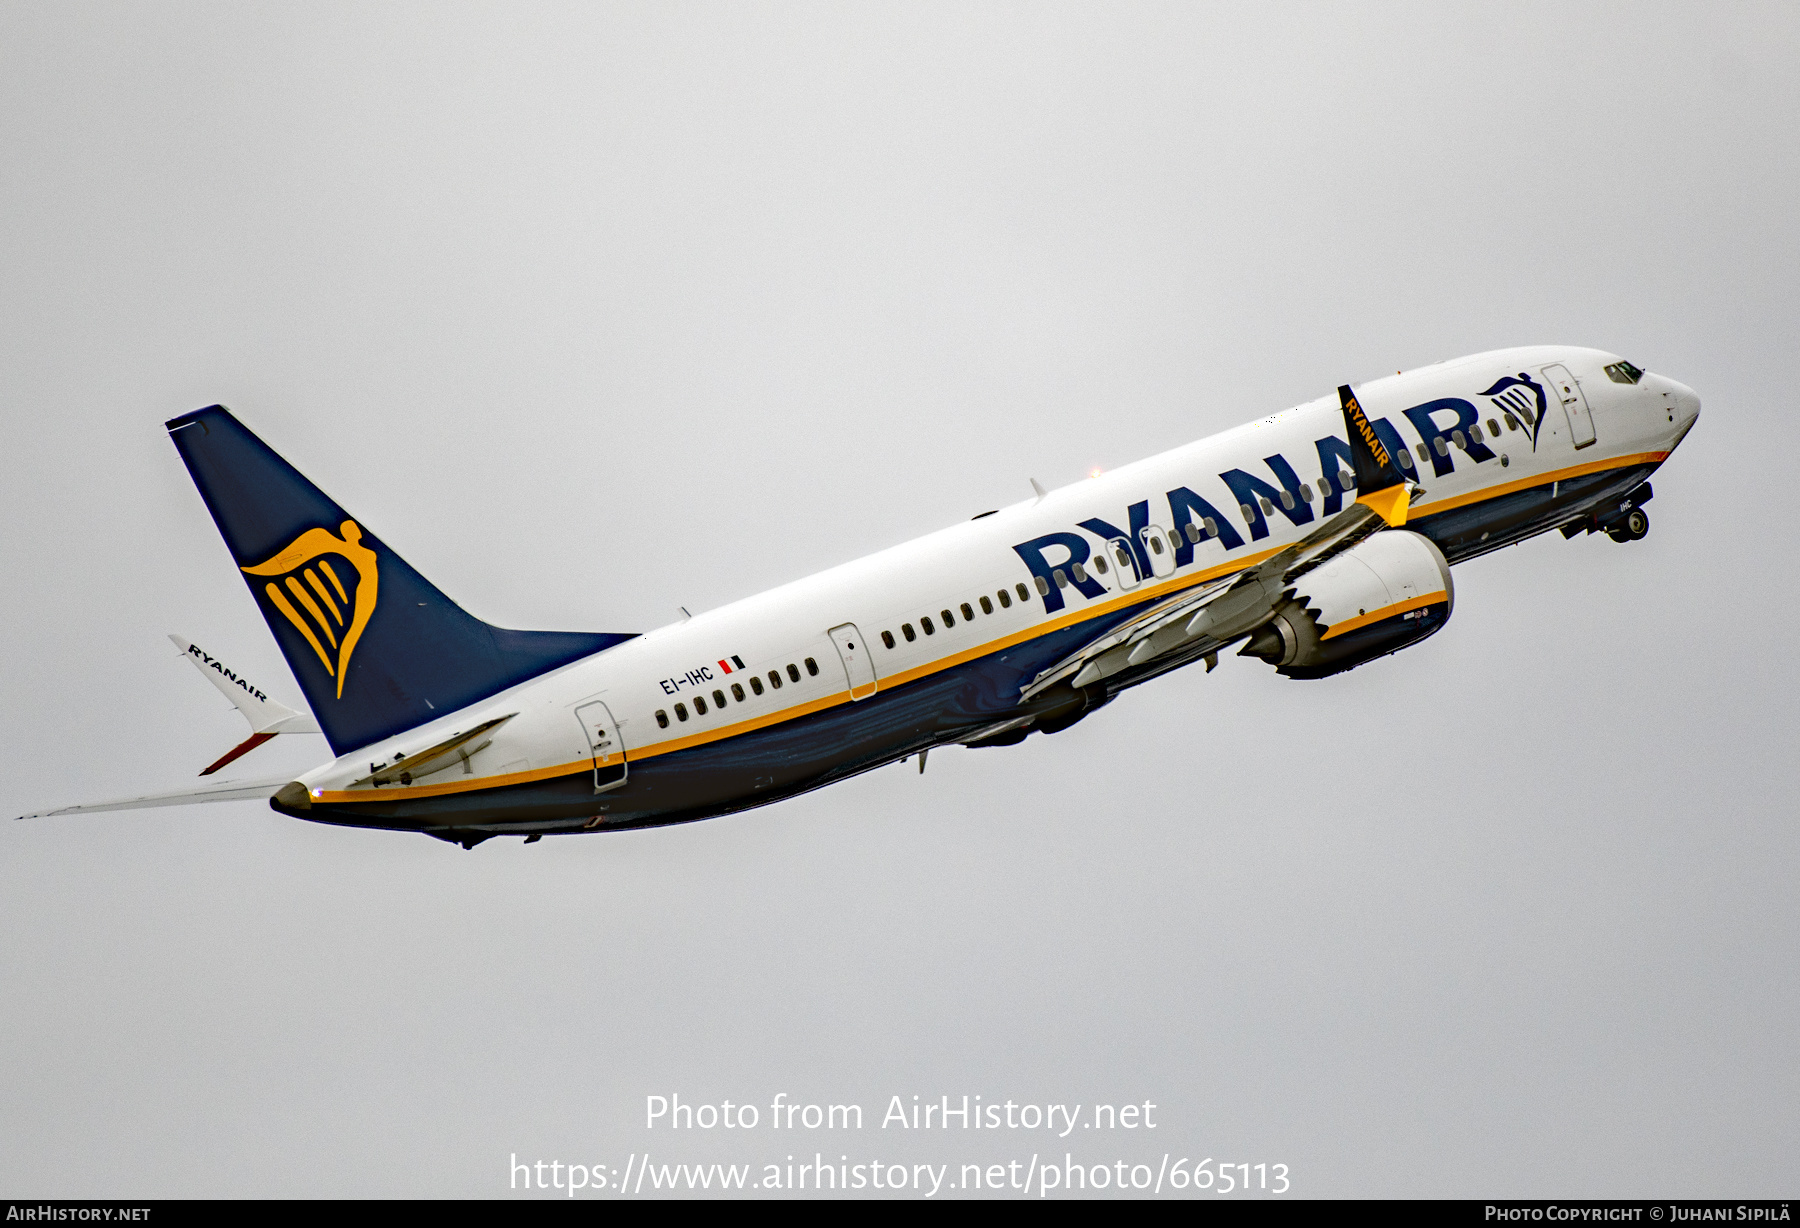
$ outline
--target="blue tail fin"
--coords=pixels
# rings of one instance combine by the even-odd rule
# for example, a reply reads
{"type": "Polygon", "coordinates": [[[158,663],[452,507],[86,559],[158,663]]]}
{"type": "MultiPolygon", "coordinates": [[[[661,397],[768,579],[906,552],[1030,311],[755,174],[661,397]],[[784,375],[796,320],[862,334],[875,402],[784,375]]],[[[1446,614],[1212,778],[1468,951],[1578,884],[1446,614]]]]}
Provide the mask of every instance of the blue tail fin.
{"type": "Polygon", "coordinates": [[[626,634],[515,631],[493,627],[467,614],[240,423],[221,405],[171,419],[166,426],[336,755],[435,719],[542,673],[632,638],[626,634]]]}

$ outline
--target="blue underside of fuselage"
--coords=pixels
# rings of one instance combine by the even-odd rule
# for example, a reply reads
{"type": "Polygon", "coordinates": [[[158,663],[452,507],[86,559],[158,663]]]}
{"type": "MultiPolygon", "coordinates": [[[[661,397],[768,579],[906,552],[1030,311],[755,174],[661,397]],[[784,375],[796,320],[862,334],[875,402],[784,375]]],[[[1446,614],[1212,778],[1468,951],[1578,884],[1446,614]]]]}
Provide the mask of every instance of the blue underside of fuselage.
{"type": "MultiPolygon", "coordinates": [[[[427,798],[372,799],[365,803],[276,810],[315,821],[361,827],[428,831],[450,838],[496,834],[633,828],[693,821],[761,806],[870,770],[934,746],[966,740],[974,731],[1019,716],[1019,689],[1047,668],[1136,613],[1135,606],[1071,626],[876,695],[704,745],[630,762],[627,783],[597,794],[592,770],[543,781],[427,798]]],[[[1532,488],[1433,515],[1421,507],[1406,526],[1430,538],[1453,564],[1566,524],[1574,516],[1608,506],[1642,483],[1657,466],[1643,464],[1532,488]]],[[[1126,681],[1130,686],[1163,671],[1151,669],[1126,681]]]]}

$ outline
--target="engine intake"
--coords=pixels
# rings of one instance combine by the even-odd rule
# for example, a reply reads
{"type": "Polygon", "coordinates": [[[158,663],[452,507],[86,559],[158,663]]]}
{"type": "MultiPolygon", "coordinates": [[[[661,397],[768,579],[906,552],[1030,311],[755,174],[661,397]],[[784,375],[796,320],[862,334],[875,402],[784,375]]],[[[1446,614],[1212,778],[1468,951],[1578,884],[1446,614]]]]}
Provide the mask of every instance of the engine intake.
{"type": "Polygon", "coordinates": [[[1279,673],[1292,678],[1325,678],[1418,643],[1440,629],[1448,620],[1454,604],[1454,588],[1448,563],[1433,542],[1418,533],[1398,529],[1383,531],[1301,577],[1291,598],[1251,635],[1239,653],[1273,663],[1279,673]]]}

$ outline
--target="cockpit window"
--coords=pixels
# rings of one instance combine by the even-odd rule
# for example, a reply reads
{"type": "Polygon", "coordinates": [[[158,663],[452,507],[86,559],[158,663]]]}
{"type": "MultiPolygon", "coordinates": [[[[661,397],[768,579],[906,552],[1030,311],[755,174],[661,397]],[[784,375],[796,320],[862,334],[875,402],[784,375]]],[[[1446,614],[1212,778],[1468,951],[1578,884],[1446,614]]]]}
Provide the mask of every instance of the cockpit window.
{"type": "Polygon", "coordinates": [[[1627,361],[1622,361],[1617,363],[1609,365],[1604,368],[1605,372],[1612,381],[1622,384],[1636,385],[1644,375],[1644,371],[1627,361]]]}

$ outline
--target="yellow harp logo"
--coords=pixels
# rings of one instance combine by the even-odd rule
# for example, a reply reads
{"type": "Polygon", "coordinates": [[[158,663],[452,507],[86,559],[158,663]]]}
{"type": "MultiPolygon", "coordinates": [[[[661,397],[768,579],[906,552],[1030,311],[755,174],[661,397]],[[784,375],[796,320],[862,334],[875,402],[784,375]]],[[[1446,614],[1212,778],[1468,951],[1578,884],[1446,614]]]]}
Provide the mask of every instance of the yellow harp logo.
{"type": "Polygon", "coordinates": [[[259,565],[241,568],[246,573],[259,576],[280,576],[287,573],[280,584],[270,581],[263,590],[270,601],[306,639],[337,684],[337,696],[341,699],[349,660],[374,611],[379,591],[376,552],[361,544],[362,532],[355,522],[347,519],[340,527],[341,538],[321,527],[302,532],[287,548],[259,565]],[[337,555],[345,568],[342,576],[325,555],[337,555]],[[354,584],[354,593],[346,588],[346,579],[354,584]]]}

